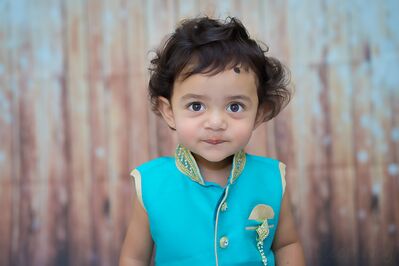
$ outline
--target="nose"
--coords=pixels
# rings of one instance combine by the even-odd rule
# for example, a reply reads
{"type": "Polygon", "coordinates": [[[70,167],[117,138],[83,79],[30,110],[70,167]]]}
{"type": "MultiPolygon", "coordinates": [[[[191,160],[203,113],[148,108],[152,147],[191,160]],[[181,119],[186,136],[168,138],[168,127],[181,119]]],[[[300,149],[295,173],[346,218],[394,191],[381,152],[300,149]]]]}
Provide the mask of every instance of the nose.
{"type": "Polygon", "coordinates": [[[213,111],[208,113],[208,115],[206,121],[205,126],[207,129],[216,130],[225,130],[227,127],[227,123],[225,115],[220,111],[216,110],[213,111]]]}

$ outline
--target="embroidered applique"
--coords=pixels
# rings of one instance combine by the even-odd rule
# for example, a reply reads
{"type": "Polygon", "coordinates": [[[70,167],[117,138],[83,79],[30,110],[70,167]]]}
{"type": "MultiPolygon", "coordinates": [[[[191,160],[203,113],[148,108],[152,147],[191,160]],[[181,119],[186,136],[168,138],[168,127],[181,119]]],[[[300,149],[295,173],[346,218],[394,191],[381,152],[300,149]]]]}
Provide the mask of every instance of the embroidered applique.
{"type": "Polygon", "coordinates": [[[254,220],[261,223],[268,219],[273,219],[274,217],[274,211],[272,207],[268,205],[264,204],[257,204],[252,210],[250,214],[248,219],[250,220],[254,220]]]}
{"type": "MultiPolygon", "coordinates": [[[[178,145],[175,152],[175,159],[177,168],[184,174],[191,178],[194,181],[202,185],[206,184],[205,183],[195,159],[190,151],[182,145],[178,145]]],[[[235,180],[239,177],[243,170],[246,162],[246,156],[245,151],[241,150],[234,155],[232,167],[230,183],[232,184],[235,180]]]]}
{"type": "Polygon", "coordinates": [[[259,204],[254,207],[249,216],[248,220],[254,220],[257,222],[261,223],[259,226],[246,227],[247,230],[255,230],[257,234],[256,239],[256,244],[261,257],[263,265],[267,265],[267,258],[264,252],[263,245],[264,240],[269,236],[270,229],[274,225],[269,225],[268,220],[274,218],[274,212],[273,208],[268,205],[263,204],[259,204]]]}

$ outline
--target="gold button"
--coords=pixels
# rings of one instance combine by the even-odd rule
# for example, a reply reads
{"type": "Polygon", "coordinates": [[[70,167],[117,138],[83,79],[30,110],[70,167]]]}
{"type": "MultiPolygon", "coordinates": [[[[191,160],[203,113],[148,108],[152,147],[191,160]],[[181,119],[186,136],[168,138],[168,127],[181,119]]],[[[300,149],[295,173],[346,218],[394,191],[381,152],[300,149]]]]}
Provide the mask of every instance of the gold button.
{"type": "Polygon", "coordinates": [[[228,237],[224,236],[220,238],[220,247],[223,248],[227,248],[229,244],[229,242],[228,237]]]}
{"type": "Polygon", "coordinates": [[[227,202],[223,202],[223,204],[221,206],[221,211],[224,212],[228,209],[228,207],[227,202]]]}

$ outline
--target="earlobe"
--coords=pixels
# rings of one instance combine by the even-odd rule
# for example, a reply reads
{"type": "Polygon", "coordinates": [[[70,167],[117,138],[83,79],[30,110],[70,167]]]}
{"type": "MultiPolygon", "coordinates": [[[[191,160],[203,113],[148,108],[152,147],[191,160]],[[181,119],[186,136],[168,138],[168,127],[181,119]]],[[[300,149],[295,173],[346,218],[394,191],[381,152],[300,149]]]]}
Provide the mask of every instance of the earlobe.
{"type": "Polygon", "coordinates": [[[170,128],[175,129],[175,122],[172,107],[169,101],[169,100],[164,97],[158,97],[158,101],[159,105],[158,109],[164,119],[170,128]]]}

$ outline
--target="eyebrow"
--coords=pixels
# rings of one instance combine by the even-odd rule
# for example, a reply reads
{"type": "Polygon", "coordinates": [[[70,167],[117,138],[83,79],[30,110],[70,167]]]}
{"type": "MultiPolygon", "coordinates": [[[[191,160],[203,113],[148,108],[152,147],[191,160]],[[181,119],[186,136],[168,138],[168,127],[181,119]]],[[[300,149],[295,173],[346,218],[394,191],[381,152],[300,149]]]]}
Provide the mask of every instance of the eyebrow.
{"type": "Polygon", "coordinates": [[[181,97],[181,101],[182,100],[197,99],[202,100],[210,98],[204,95],[201,95],[189,93],[190,94],[185,94],[185,95],[181,97]]]}
{"type": "Polygon", "coordinates": [[[251,102],[251,101],[250,97],[248,97],[244,95],[235,95],[227,97],[227,99],[232,100],[241,100],[249,102],[251,102]]]}
{"type": "MultiPolygon", "coordinates": [[[[205,95],[202,95],[189,93],[181,97],[181,99],[182,101],[194,99],[203,100],[209,99],[209,97],[205,95]]],[[[226,98],[230,101],[239,100],[240,100],[248,102],[252,102],[250,98],[250,97],[243,95],[233,95],[226,98]]]]}

